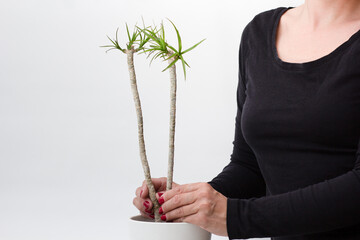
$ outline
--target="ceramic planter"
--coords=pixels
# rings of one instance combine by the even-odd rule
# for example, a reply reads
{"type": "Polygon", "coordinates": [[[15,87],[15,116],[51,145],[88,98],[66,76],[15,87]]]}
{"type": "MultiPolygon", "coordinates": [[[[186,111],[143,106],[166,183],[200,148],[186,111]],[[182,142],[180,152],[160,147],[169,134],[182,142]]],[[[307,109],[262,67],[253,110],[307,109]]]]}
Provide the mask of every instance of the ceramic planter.
{"type": "Polygon", "coordinates": [[[199,227],[188,223],[157,222],[152,221],[154,220],[147,219],[139,215],[130,218],[129,222],[130,240],[158,240],[162,239],[171,240],[211,240],[211,234],[199,227]]]}

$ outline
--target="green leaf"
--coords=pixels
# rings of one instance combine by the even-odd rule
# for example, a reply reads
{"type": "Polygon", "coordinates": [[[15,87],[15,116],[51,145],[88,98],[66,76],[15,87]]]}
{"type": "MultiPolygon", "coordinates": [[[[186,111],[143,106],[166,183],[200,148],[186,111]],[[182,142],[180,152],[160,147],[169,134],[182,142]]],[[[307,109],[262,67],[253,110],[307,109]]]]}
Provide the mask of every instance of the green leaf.
{"type": "Polygon", "coordinates": [[[159,44],[159,39],[156,35],[156,33],[148,29],[144,29],[144,34],[148,37],[154,42],[158,44],[159,44]]]}
{"type": "Polygon", "coordinates": [[[116,48],[111,48],[105,51],[106,53],[111,50],[118,49],[116,48]]]}
{"type": "Polygon", "coordinates": [[[178,60],[179,59],[176,59],[172,62],[163,70],[161,71],[164,72],[165,71],[174,65],[178,60]]]}
{"type": "Polygon", "coordinates": [[[143,40],[143,35],[141,34],[141,30],[140,32],[137,26],[135,27],[137,27],[137,31],[139,35],[140,39],[139,41],[142,42],[143,40]]]}
{"type": "Polygon", "coordinates": [[[143,51],[144,53],[152,51],[155,51],[152,49],[147,49],[143,51]]]}
{"type": "Polygon", "coordinates": [[[167,58],[164,59],[167,60],[168,60],[176,56],[177,54],[178,53],[173,53],[172,55],[167,58]]]}
{"type": "Polygon", "coordinates": [[[126,24],[126,28],[129,41],[130,42],[131,41],[131,37],[129,31],[127,23],[126,24]]]}
{"type": "Polygon", "coordinates": [[[150,39],[148,36],[146,39],[142,40],[141,41],[139,45],[139,48],[142,48],[150,39]]]}
{"type": "Polygon", "coordinates": [[[166,44],[164,40],[165,39],[160,39],[160,43],[159,41],[160,45],[160,46],[162,50],[166,50],[166,44]]]}
{"type": "Polygon", "coordinates": [[[137,41],[138,35],[139,37],[139,32],[135,30],[135,27],[134,29],[132,38],[132,42],[133,42],[137,41]]]}
{"type": "Polygon", "coordinates": [[[148,42],[150,39],[150,37],[148,37],[144,40],[144,44],[148,42]]]}
{"type": "Polygon", "coordinates": [[[106,37],[112,42],[114,47],[122,51],[123,52],[125,51],[119,46],[118,42],[113,40],[108,36],[106,37]]]}
{"type": "Polygon", "coordinates": [[[135,42],[137,38],[137,35],[134,31],[131,39],[131,42],[134,43],[135,42]]]}
{"type": "Polygon", "coordinates": [[[143,29],[147,28],[145,26],[145,24],[143,16],[141,16],[143,25],[143,29]]]}
{"type": "Polygon", "coordinates": [[[116,33],[116,41],[118,44],[118,32],[119,28],[117,28],[116,33]]]}
{"type": "Polygon", "coordinates": [[[162,37],[161,37],[165,42],[165,33],[163,23],[161,23],[161,27],[162,37]]]}
{"type": "Polygon", "coordinates": [[[148,50],[144,48],[142,48],[138,50],[143,50],[137,54],[146,54],[145,50],[148,50]]]}
{"type": "Polygon", "coordinates": [[[160,52],[158,53],[152,57],[151,62],[150,60],[150,64],[151,66],[152,61],[157,58],[164,53],[160,52]]]}
{"type": "Polygon", "coordinates": [[[144,33],[145,34],[150,37],[152,38],[156,38],[156,36],[155,32],[149,29],[142,29],[142,30],[144,33]]]}
{"type": "Polygon", "coordinates": [[[116,45],[116,44],[108,35],[107,37],[114,45],[115,47],[116,45]]]}
{"type": "MultiPolygon", "coordinates": [[[[190,67],[184,59],[184,61],[185,65],[190,68],[190,67]]],[[[181,56],[183,59],[182,55],[181,56]]]]}
{"type": "Polygon", "coordinates": [[[168,20],[170,21],[174,28],[176,32],[178,40],[178,49],[179,47],[178,52],[181,52],[182,48],[182,44],[180,35],[178,30],[174,24],[169,18],[168,20]]]}
{"type": "Polygon", "coordinates": [[[144,27],[145,28],[141,28],[137,26],[135,27],[137,28],[139,32],[144,32],[146,28],[144,27]]]}
{"type": "Polygon", "coordinates": [[[123,52],[124,52],[124,48],[123,50],[117,43],[116,48],[122,51],[123,52]]]}
{"type": "Polygon", "coordinates": [[[156,53],[154,52],[156,51],[151,49],[150,53],[148,53],[147,58],[149,58],[152,54],[156,53]]]}
{"type": "Polygon", "coordinates": [[[112,45],[104,45],[102,46],[98,46],[101,47],[115,47],[112,45]]]}
{"type": "Polygon", "coordinates": [[[207,39],[204,39],[202,40],[193,46],[182,52],[181,53],[181,54],[185,54],[185,53],[190,51],[196,47],[204,41],[207,39]]]}
{"type": "Polygon", "coordinates": [[[149,66],[151,65],[156,56],[155,54],[150,61],[149,66]]]}
{"type": "Polygon", "coordinates": [[[157,46],[150,48],[150,49],[158,51],[162,51],[162,48],[160,47],[155,47],[157,46]]]}
{"type": "Polygon", "coordinates": [[[185,64],[188,66],[185,61],[183,57],[181,56],[183,55],[178,56],[180,57],[182,63],[184,75],[184,79],[186,80],[186,73],[185,64]]]}
{"type": "Polygon", "coordinates": [[[178,52],[175,48],[170,45],[167,45],[168,47],[176,53],[178,53],[178,52]]]}

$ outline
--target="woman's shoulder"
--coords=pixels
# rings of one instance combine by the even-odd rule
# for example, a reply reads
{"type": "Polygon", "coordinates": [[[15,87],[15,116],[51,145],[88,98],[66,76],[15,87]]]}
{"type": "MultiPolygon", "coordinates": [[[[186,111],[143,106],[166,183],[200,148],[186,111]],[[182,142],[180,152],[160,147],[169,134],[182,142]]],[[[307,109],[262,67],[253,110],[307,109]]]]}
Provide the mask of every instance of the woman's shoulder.
{"type": "Polygon", "coordinates": [[[286,10],[293,7],[280,7],[276,8],[264,11],[257,14],[254,17],[247,25],[246,28],[257,27],[262,27],[267,26],[273,24],[276,19],[279,15],[280,14],[286,10]]]}
{"type": "Polygon", "coordinates": [[[255,15],[251,21],[246,25],[242,32],[241,37],[241,44],[240,48],[242,49],[242,53],[245,57],[250,51],[254,51],[254,49],[258,49],[271,48],[271,42],[275,25],[276,25],[276,22],[282,14],[289,9],[294,7],[279,7],[273,9],[267,10],[259,13],[255,15]]]}
{"type": "Polygon", "coordinates": [[[273,17],[286,9],[293,8],[291,7],[279,7],[277,8],[276,8],[260,12],[261,13],[256,14],[253,20],[261,20],[265,19],[265,20],[273,17]]]}
{"type": "Polygon", "coordinates": [[[254,41],[257,42],[267,41],[270,36],[271,36],[273,28],[278,16],[284,11],[288,9],[288,7],[277,7],[279,8],[272,9],[258,13],[253,18],[245,27],[242,33],[242,39],[241,41],[245,43],[243,44],[249,43],[254,44],[254,41]]]}

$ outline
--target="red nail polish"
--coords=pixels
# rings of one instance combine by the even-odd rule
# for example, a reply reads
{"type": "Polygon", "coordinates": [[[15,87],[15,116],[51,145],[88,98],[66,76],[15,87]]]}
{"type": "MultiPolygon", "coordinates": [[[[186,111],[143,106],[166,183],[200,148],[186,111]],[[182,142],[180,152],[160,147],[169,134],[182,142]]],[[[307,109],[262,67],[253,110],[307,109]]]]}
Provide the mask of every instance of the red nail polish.
{"type": "Polygon", "coordinates": [[[148,216],[151,218],[154,219],[154,214],[152,214],[148,216]]]}
{"type": "Polygon", "coordinates": [[[161,192],[158,193],[159,197],[160,197],[164,194],[161,192]]]}
{"type": "Polygon", "coordinates": [[[148,209],[145,209],[146,214],[147,213],[150,213],[151,215],[152,211],[148,209]]]}
{"type": "Polygon", "coordinates": [[[150,204],[149,201],[146,201],[142,204],[144,205],[146,209],[148,209],[150,204]]]}
{"type": "Polygon", "coordinates": [[[159,209],[159,214],[163,214],[163,210],[161,206],[159,209]]]}
{"type": "Polygon", "coordinates": [[[161,220],[166,221],[166,215],[162,215],[161,218],[161,220]]]}
{"type": "Polygon", "coordinates": [[[164,203],[165,202],[163,197],[160,197],[158,201],[160,205],[164,203]]]}

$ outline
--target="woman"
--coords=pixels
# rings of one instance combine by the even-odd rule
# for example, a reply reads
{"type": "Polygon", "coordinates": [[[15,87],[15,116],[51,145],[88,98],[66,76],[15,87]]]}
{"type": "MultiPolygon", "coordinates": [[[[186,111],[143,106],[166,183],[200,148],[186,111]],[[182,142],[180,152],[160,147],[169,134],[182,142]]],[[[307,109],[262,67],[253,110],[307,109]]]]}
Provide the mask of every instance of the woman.
{"type": "MultiPolygon", "coordinates": [[[[295,8],[280,8],[261,13],[254,18],[243,31],[239,54],[239,80],[237,94],[238,112],[237,110],[234,147],[230,162],[217,177],[208,183],[200,183],[177,185],[171,190],[162,194],[165,178],[153,179],[159,193],[158,198],[161,205],[162,219],[169,221],[183,221],[195,224],[213,233],[231,238],[270,237],[277,239],[360,239],[360,34],[360,0],[306,0],[304,4],[295,8]]],[[[134,203],[144,216],[150,216],[152,208],[147,189],[144,185],[137,189],[134,203]]]]}

